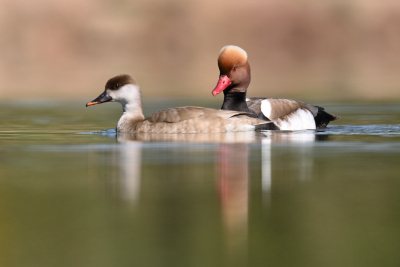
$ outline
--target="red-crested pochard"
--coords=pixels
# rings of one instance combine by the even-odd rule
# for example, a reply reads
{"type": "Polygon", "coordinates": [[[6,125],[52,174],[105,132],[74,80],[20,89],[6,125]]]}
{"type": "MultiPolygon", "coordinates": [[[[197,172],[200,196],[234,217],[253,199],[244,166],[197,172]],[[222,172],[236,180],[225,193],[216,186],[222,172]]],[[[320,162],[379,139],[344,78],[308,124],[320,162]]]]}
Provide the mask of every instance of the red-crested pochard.
{"type": "Polygon", "coordinates": [[[323,108],[299,101],[287,99],[265,98],[246,98],[246,92],[251,80],[250,67],[246,51],[237,46],[230,45],[222,47],[218,59],[218,64],[220,72],[219,80],[212,92],[214,96],[222,92],[224,93],[224,100],[221,109],[248,112],[252,113],[254,117],[274,122],[269,124],[266,129],[275,130],[295,130],[316,129],[325,128],[329,122],[340,118],[339,117],[325,112],[323,108]]]}
{"type": "Polygon", "coordinates": [[[246,115],[246,112],[237,111],[221,110],[199,107],[180,107],[167,109],[156,113],[145,119],[142,108],[141,90],[135,79],[129,75],[123,74],[114,77],[108,80],[105,86],[105,90],[102,94],[92,101],[85,105],[88,106],[113,101],[121,103],[123,108],[123,113],[119,120],[116,128],[117,132],[144,133],[206,133],[227,132],[254,131],[258,125],[263,125],[268,122],[246,115]]]}

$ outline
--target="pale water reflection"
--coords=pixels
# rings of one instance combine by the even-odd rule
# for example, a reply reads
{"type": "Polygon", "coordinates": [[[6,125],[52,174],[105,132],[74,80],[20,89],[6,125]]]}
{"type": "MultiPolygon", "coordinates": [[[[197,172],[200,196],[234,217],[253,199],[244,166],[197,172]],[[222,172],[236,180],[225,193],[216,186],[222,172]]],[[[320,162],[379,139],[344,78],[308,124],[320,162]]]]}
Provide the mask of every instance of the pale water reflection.
{"type": "Polygon", "coordinates": [[[117,154],[115,161],[121,168],[121,180],[120,187],[121,197],[126,200],[133,202],[139,201],[140,193],[141,181],[142,177],[141,174],[141,170],[142,148],[140,144],[131,143],[121,148],[119,158],[117,154]]]}
{"type": "Polygon", "coordinates": [[[312,153],[312,143],[316,141],[316,135],[315,131],[309,131],[285,132],[269,132],[263,133],[267,136],[261,140],[262,150],[262,182],[263,196],[264,203],[270,203],[270,193],[272,184],[273,172],[272,161],[273,157],[271,144],[274,142],[294,143],[302,144],[296,148],[296,153],[298,153],[296,160],[288,162],[288,164],[296,164],[295,168],[298,181],[301,180],[311,179],[313,163],[313,157],[309,157],[309,154],[312,153]]]}

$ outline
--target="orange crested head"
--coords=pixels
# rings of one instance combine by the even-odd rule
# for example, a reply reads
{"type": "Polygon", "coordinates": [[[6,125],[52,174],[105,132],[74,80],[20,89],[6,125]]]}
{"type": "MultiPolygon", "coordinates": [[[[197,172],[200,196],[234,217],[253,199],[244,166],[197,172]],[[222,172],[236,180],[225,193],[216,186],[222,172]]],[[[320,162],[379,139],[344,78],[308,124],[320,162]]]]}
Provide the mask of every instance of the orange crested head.
{"type": "Polygon", "coordinates": [[[220,70],[220,74],[222,75],[226,75],[235,67],[239,67],[245,65],[247,62],[247,58],[248,58],[247,54],[245,50],[237,46],[232,45],[229,45],[225,46],[221,49],[220,54],[218,58],[218,65],[220,70]]]}

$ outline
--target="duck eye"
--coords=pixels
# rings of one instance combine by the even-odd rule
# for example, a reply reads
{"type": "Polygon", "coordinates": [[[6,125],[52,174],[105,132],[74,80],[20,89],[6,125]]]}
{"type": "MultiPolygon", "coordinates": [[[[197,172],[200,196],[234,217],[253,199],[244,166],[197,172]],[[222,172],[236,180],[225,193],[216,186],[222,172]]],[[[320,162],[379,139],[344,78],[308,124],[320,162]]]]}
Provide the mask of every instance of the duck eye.
{"type": "Polygon", "coordinates": [[[116,89],[119,88],[120,85],[118,83],[114,85],[115,90],[116,89]]]}
{"type": "Polygon", "coordinates": [[[234,67],[233,66],[232,71],[236,71],[236,68],[234,67]]]}

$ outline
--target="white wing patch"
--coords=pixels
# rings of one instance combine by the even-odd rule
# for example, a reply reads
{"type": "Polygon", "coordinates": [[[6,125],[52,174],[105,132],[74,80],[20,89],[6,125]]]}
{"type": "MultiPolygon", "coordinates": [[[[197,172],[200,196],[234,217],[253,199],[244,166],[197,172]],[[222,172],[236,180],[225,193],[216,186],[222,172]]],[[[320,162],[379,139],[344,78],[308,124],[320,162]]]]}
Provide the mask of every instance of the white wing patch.
{"type": "Polygon", "coordinates": [[[270,118],[271,112],[271,107],[270,102],[266,99],[261,101],[261,110],[265,117],[270,118]]]}
{"type": "MultiPolygon", "coordinates": [[[[316,129],[316,126],[313,114],[309,110],[305,109],[298,109],[295,111],[288,115],[278,118],[272,121],[282,130],[299,130],[316,129]]],[[[261,110],[264,115],[268,118],[270,118],[272,109],[270,102],[266,99],[261,101],[261,110]]]]}
{"type": "Polygon", "coordinates": [[[291,114],[277,119],[274,122],[279,126],[280,130],[299,130],[316,129],[316,126],[313,114],[308,110],[300,109],[299,109],[291,114]]]}

